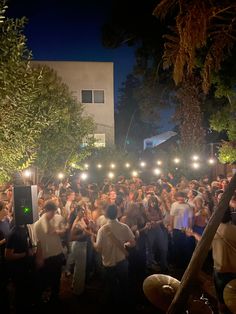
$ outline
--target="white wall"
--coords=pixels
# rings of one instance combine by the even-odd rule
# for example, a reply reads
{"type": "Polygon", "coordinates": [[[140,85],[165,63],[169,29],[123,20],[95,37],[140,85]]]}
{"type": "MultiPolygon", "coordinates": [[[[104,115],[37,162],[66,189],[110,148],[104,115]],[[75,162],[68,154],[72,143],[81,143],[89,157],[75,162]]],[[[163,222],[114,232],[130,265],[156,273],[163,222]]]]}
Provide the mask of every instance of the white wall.
{"type": "Polygon", "coordinates": [[[104,104],[84,104],[85,108],[85,112],[93,117],[97,125],[97,133],[106,133],[106,145],[114,145],[114,71],[112,62],[93,62],[47,61],[33,61],[33,63],[42,65],[44,64],[56,70],[58,74],[77,98],[79,102],[82,102],[81,95],[81,90],[104,90],[105,101],[104,104]]]}

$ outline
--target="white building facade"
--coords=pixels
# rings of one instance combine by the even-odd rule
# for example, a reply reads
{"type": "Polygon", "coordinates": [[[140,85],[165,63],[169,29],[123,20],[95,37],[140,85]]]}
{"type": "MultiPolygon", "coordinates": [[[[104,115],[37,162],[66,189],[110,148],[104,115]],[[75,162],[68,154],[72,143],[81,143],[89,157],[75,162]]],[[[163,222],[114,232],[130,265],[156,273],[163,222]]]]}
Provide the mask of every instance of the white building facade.
{"type": "Polygon", "coordinates": [[[32,61],[35,64],[45,65],[55,70],[62,80],[69,88],[78,101],[84,105],[85,113],[93,117],[96,124],[96,131],[94,135],[96,140],[95,145],[98,147],[114,146],[114,66],[112,62],[88,62],[66,61],[32,61]]]}

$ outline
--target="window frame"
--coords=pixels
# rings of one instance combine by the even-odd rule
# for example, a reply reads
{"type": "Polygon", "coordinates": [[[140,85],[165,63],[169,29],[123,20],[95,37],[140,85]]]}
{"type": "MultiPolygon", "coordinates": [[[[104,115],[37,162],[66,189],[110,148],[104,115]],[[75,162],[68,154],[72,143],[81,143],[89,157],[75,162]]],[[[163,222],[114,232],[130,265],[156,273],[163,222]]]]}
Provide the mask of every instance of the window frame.
{"type": "Polygon", "coordinates": [[[81,89],[81,103],[84,104],[98,104],[100,105],[105,104],[105,90],[103,89],[81,89]],[[89,102],[83,102],[83,92],[90,92],[90,90],[92,94],[92,98],[91,100],[93,101],[89,102]],[[95,103],[95,92],[103,92],[103,102],[98,102],[96,101],[95,103]]]}

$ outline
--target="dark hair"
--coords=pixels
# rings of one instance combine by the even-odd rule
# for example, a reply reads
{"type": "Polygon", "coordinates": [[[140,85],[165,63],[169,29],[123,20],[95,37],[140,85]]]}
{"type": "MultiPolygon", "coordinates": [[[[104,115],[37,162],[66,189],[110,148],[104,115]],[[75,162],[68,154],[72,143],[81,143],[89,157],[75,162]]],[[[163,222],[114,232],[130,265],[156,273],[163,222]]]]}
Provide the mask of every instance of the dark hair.
{"type": "Polygon", "coordinates": [[[115,220],[117,217],[117,209],[116,205],[109,205],[106,211],[106,216],[108,219],[115,220]]]}
{"type": "Polygon", "coordinates": [[[151,196],[148,201],[148,208],[152,208],[158,211],[159,209],[160,211],[158,200],[155,196],[151,196]]]}
{"type": "Polygon", "coordinates": [[[118,207],[119,206],[124,202],[123,198],[119,195],[118,195],[115,201],[115,203],[118,207]]]}
{"type": "Polygon", "coordinates": [[[5,207],[5,203],[2,201],[0,201],[0,211],[4,209],[5,207]]]}
{"type": "Polygon", "coordinates": [[[186,198],[186,193],[180,191],[176,193],[176,197],[186,198]]]}
{"type": "Polygon", "coordinates": [[[71,189],[67,189],[66,194],[67,197],[73,193],[76,193],[71,189]]]}
{"type": "Polygon", "coordinates": [[[221,189],[219,189],[215,191],[215,195],[217,198],[219,194],[223,194],[225,192],[221,189]]]}
{"type": "Polygon", "coordinates": [[[57,207],[55,203],[52,201],[48,201],[44,206],[45,213],[46,212],[57,211],[57,207]]]}
{"type": "Polygon", "coordinates": [[[226,210],[222,219],[221,223],[227,223],[231,221],[232,220],[232,216],[230,208],[226,208],[228,209],[226,210]]]}

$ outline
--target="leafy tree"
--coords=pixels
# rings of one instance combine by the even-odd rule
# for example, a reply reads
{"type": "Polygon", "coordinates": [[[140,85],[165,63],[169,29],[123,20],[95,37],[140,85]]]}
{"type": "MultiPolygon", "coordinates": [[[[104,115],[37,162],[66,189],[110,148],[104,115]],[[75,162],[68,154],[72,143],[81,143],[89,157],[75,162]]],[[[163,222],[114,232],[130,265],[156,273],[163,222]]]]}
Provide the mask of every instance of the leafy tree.
{"type": "Polygon", "coordinates": [[[53,70],[47,67],[37,67],[38,70],[41,71],[44,79],[41,83],[39,97],[35,101],[35,107],[39,106],[40,110],[39,115],[39,120],[42,115],[46,117],[47,128],[43,129],[37,143],[37,154],[35,162],[35,165],[39,167],[43,176],[45,174],[50,175],[55,174],[56,171],[67,171],[71,166],[71,164],[80,164],[83,159],[87,157],[91,151],[91,147],[93,143],[93,139],[90,135],[94,133],[94,123],[91,118],[83,114],[83,106],[77,102],[65,84],[61,80],[53,70]],[[82,147],[83,142],[87,143],[86,147],[82,147]]]}
{"type": "Polygon", "coordinates": [[[232,163],[236,162],[236,126],[235,122],[236,118],[236,93],[235,89],[236,85],[236,66],[234,60],[234,52],[232,55],[227,61],[217,75],[213,76],[213,81],[216,87],[215,94],[217,98],[221,99],[223,103],[221,108],[215,108],[214,112],[211,116],[210,120],[210,124],[212,129],[218,132],[225,132],[229,141],[223,141],[219,151],[219,158],[222,163],[232,163]]]}
{"type": "Polygon", "coordinates": [[[78,149],[82,138],[92,131],[93,124],[91,120],[82,116],[83,111],[81,105],[77,104],[73,96],[69,93],[68,89],[53,72],[48,69],[30,66],[31,54],[28,50],[26,44],[26,39],[23,33],[24,26],[26,21],[25,18],[19,19],[10,19],[5,17],[6,6],[5,1],[0,0],[0,52],[0,109],[1,113],[0,120],[0,181],[3,182],[9,179],[16,171],[20,171],[35,163],[39,166],[48,170],[54,171],[55,167],[62,168],[67,167],[70,160],[75,157],[75,150],[79,153],[78,149]],[[61,132],[60,144],[57,137],[58,145],[64,155],[63,147],[69,143],[72,145],[70,158],[67,156],[59,161],[58,154],[52,149],[59,131],[61,132]],[[45,154],[52,155],[57,159],[52,159],[45,160],[45,154]],[[66,128],[62,132],[62,127],[66,128]],[[70,141],[67,139],[71,136],[70,141]]]}

